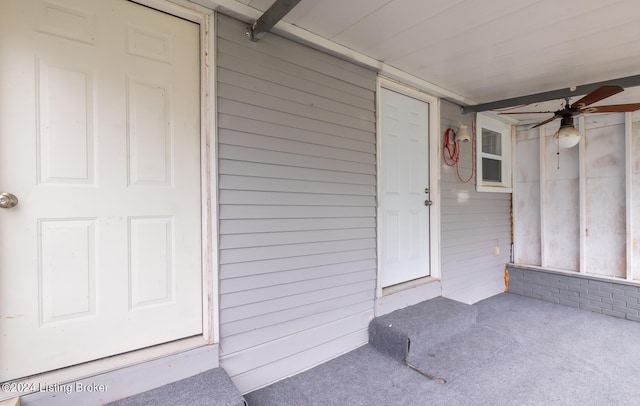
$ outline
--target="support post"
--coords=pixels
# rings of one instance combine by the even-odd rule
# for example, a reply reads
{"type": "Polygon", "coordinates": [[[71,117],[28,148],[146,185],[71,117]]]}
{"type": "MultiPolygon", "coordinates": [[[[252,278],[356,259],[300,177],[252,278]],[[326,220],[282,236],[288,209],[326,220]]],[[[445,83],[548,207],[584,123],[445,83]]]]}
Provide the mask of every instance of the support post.
{"type": "Polygon", "coordinates": [[[634,280],[634,266],[633,221],[633,158],[632,121],[632,113],[628,112],[625,115],[625,180],[626,202],[626,280],[634,280]]]}
{"type": "Polygon", "coordinates": [[[546,175],[546,125],[539,127],[539,148],[540,164],[539,171],[540,169],[539,180],[540,212],[540,242],[541,264],[542,267],[547,267],[547,262],[545,244],[546,235],[545,216],[546,175]]]}
{"type": "Polygon", "coordinates": [[[586,178],[587,174],[586,161],[586,123],[584,115],[581,115],[578,120],[580,136],[580,141],[578,145],[578,157],[579,205],[579,272],[583,274],[587,272],[586,256],[587,242],[586,234],[587,222],[586,208],[587,200],[587,183],[586,178]]]}

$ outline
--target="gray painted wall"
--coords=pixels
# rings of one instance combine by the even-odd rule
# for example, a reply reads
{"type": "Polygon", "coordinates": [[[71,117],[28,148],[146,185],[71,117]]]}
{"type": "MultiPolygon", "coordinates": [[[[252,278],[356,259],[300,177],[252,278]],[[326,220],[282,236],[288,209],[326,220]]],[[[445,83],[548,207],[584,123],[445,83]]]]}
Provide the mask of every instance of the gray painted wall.
{"type": "MultiPolygon", "coordinates": [[[[511,229],[510,216],[511,193],[475,192],[475,177],[468,183],[463,183],[458,180],[455,167],[450,167],[442,163],[441,177],[442,205],[441,233],[442,289],[443,296],[467,303],[473,303],[504,291],[504,274],[505,264],[510,260],[511,229]],[[500,254],[496,257],[493,250],[497,243],[500,248],[500,254]]],[[[462,123],[472,128],[472,115],[462,115],[458,106],[444,101],[441,104],[441,131],[439,135],[442,141],[447,127],[457,129],[462,123]]],[[[470,142],[461,145],[461,157],[459,165],[461,178],[466,180],[471,172],[471,159],[472,147],[470,142]]]]}
{"type": "Polygon", "coordinates": [[[227,17],[218,16],[218,102],[220,257],[220,305],[221,363],[241,392],[247,392],[308,368],[366,343],[368,323],[373,316],[376,270],[375,194],[376,190],[375,99],[376,74],[372,72],[275,35],[269,35],[258,43],[252,43],[245,37],[246,25],[227,17]]]}

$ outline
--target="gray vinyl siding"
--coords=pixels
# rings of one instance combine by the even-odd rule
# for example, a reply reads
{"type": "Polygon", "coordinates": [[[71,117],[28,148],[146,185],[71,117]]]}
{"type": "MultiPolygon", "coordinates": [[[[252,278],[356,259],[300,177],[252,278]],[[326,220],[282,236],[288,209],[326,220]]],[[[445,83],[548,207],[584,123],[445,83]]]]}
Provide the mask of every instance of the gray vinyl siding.
{"type": "Polygon", "coordinates": [[[376,275],[376,218],[375,73],[272,34],[255,44],[245,37],[246,25],[224,16],[218,16],[217,77],[220,261],[220,306],[221,364],[242,392],[247,392],[320,363],[366,343],[368,322],[373,316],[376,275]]]}
{"type": "MultiPolygon", "coordinates": [[[[475,177],[468,183],[463,183],[458,180],[455,168],[443,164],[441,174],[441,256],[442,290],[443,296],[468,303],[472,303],[504,291],[504,268],[510,257],[511,231],[511,193],[476,192],[475,177]],[[497,242],[500,248],[500,255],[494,257],[494,247],[497,242]]],[[[451,127],[457,129],[460,124],[465,124],[472,128],[472,115],[462,115],[458,106],[444,101],[441,104],[441,140],[447,128],[451,127]]],[[[463,143],[461,148],[460,171],[461,177],[466,180],[471,172],[471,143],[463,143]]]]}

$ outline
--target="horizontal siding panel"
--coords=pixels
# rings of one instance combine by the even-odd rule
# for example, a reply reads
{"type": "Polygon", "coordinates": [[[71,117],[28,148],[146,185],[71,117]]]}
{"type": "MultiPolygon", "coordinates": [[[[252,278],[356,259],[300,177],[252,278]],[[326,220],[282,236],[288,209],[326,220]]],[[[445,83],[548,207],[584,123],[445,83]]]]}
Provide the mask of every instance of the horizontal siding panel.
{"type": "Polygon", "coordinates": [[[475,287],[480,287],[484,285],[489,285],[494,286],[497,282],[504,290],[504,282],[498,280],[503,279],[501,271],[494,269],[486,270],[488,269],[477,269],[476,275],[466,275],[466,278],[459,277],[451,280],[443,290],[456,291],[463,291],[475,287]],[[500,278],[493,278],[489,276],[491,272],[499,274],[500,278]]]}
{"type": "Polygon", "coordinates": [[[376,244],[375,239],[370,239],[344,240],[336,240],[320,242],[307,243],[248,248],[228,249],[222,250],[220,254],[220,265],[246,262],[268,260],[280,258],[284,258],[340,252],[375,248],[376,244]]]}
{"type": "Polygon", "coordinates": [[[290,140],[315,145],[319,145],[359,152],[364,152],[370,154],[375,154],[375,141],[372,137],[365,139],[358,133],[360,139],[355,139],[340,135],[336,135],[316,132],[261,121],[257,121],[252,118],[234,116],[227,114],[220,114],[218,118],[218,124],[220,128],[241,133],[246,133],[259,135],[286,140],[290,140]]]}
{"type": "Polygon", "coordinates": [[[340,337],[361,329],[366,328],[372,316],[372,311],[370,310],[340,319],[327,324],[318,326],[284,338],[279,340],[272,341],[255,347],[251,350],[243,351],[239,352],[234,355],[234,363],[225,367],[225,371],[232,376],[243,371],[254,369],[279,360],[282,353],[289,353],[294,354],[319,345],[326,341],[327,335],[322,335],[319,331],[323,330],[325,326],[331,326],[331,332],[325,332],[329,336],[340,337]]]}
{"type": "MultiPolygon", "coordinates": [[[[250,64],[262,69],[279,70],[284,74],[289,76],[295,80],[306,81],[309,83],[309,91],[313,91],[317,85],[324,85],[330,89],[341,91],[365,100],[372,100],[376,84],[374,79],[372,86],[367,85],[363,86],[336,77],[328,72],[319,71],[313,67],[310,69],[301,69],[300,65],[293,62],[289,61],[287,57],[272,55],[261,52],[264,48],[254,48],[243,46],[248,44],[227,37],[219,40],[217,44],[218,54],[220,57],[220,65],[231,69],[234,65],[222,58],[225,56],[232,56],[238,59],[239,63],[250,64]]],[[[369,72],[363,76],[371,76],[371,72],[369,72]]],[[[256,77],[265,77],[257,74],[256,77]]]]}
{"type": "Polygon", "coordinates": [[[286,179],[312,181],[332,182],[339,183],[369,185],[375,186],[375,176],[317,169],[301,168],[297,168],[293,170],[289,167],[277,165],[226,160],[221,159],[219,162],[219,174],[286,179]]]}
{"type": "MultiPolygon", "coordinates": [[[[300,80],[307,80],[310,84],[310,91],[314,90],[314,85],[320,85],[324,84],[331,89],[340,90],[351,95],[364,99],[372,99],[371,95],[375,90],[375,80],[372,87],[368,82],[363,86],[360,84],[354,83],[335,76],[335,72],[320,71],[312,67],[311,69],[304,69],[297,63],[289,60],[285,57],[260,52],[265,48],[257,47],[254,48],[245,46],[248,43],[241,43],[234,40],[234,38],[227,37],[219,40],[217,45],[218,53],[221,57],[220,65],[226,67],[234,67],[228,61],[221,58],[227,55],[232,56],[238,59],[240,63],[251,64],[264,69],[280,70],[285,74],[300,80]]],[[[367,72],[364,76],[371,76],[371,72],[367,72]]],[[[256,77],[263,77],[258,73],[256,77]]],[[[372,79],[364,79],[368,81],[372,79]]]]}
{"type": "Polygon", "coordinates": [[[442,182],[444,186],[448,186],[441,195],[443,200],[449,200],[457,202],[459,204],[467,204],[471,202],[476,202],[479,204],[491,204],[491,202],[510,202],[510,194],[506,193],[479,192],[475,192],[475,184],[472,189],[459,190],[453,182],[442,182]]]}
{"type": "Polygon", "coordinates": [[[274,299],[267,302],[254,303],[221,310],[220,315],[220,319],[221,323],[253,317],[305,305],[335,298],[368,291],[373,291],[375,288],[375,280],[371,280],[362,282],[335,287],[329,290],[308,292],[301,294],[295,294],[274,299]]]}
{"type": "Polygon", "coordinates": [[[317,230],[286,232],[258,233],[223,235],[220,236],[219,245],[220,249],[231,249],[253,247],[258,247],[305,243],[311,242],[338,241],[368,238],[376,239],[376,230],[373,228],[356,228],[354,229],[339,229],[317,230]]]}
{"type": "MultiPolygon", "coordinates": [[[[441,250],[443,256],[455,256],[459,260],[464,259],[481,258],[482,256],[489,255],[493,256],[494,248],[496,244],[495,240],[492,242],[485,238],[483,241],[469,241],[463,245],[442,247],[441,250]]],[[[507,249],[506,245],[502,243],[501,251],[507,249]]]]}
{"type": "Polygon", "coordinates": [[[231,278],[225,279],[220,282],[220,294],[224,294],[242,291],[257,289],[264,287],[274,286],[326,277],[329,277],[354,272],[376,269],[376,260],[366,260],[335,264],[280,272],[257,275],[246,276],[241,278],[231,278]]]}
{"type": "Polygon", "coordinates": [[[244,333],[227,337],[224,348],[226,352],[230,353],[244,350],[262,343],[272,341],[286,337],[314,327],[320,325],[332,322],[342,317],[354,315],[365,312],[370,311],[372,307],[372,299],[364,302],[360,302],[350,306],[340,308],[306,317],[275,325],[270,325],[260,329],[253,329],[244,333]]]}
{"type": "Polygon", "coordinates": [[[466,215],[472,214],[473,215],[482,215],[501,214],[510,212],[510,206],[509,202],[494,201],[492,204],[463,204],[453,205],[446,201],[442,201],[443,207],[442,214],[451,216],[466,215]]]}
{"type": "Polygon", "coordinates": [[[497,283],[504,288],[504,276],[505,263],[492,262],[486,262],[483,264],[475,267],[475,273],[458,273],[446,283],[446,288],[449,289],[463,290],[475,285],[492,284],[497,283]]]}
{"type": "Polygon", "coordinates": [[[456,273],[448,276],[447,281],[456,279],[459,275],[468,272],[478,272],[483,269],[493,267],[492,270],[502,277],[505,266],[508,261],[504,257],[503,255],[499,256],[487,255],[486,254],[470,258],[469,257],[463,258],[459,258],[456,256],[449,256],[446,261],[443,261],[442,265],[443,269],[451,270],[453,268],[458,268],[456,273]]]}
{"type": "Polygon", "coordinates": [[[218,154],[220,159],[224,159],[285,165],[292,167],[301,167],[330,170],[345,172],[357,173],[375,175],[376,171],[375,164],[371,163],[370,164],[347,161],[330,158],[318,157],[257,149],[250,147],[226,145],[220,144],[218,154]]]}
{"type": "Polygon", "coordinates": [[[484,216],[476,214],[447,215],[445,214],[442,215],[442,221],[452,226],[447,230],[472,229],[482,229],[489,226],[499,226],[510,225],[509,211],[506,213],[498,213],[494,216],[484,216]]]}
{"type": "MultiPolygon", "coordinates": [[[[469,235],[469,231],[461,229],[462,230],[446,230],[441,233],[441,247],[452,246],[462,246],[468,243],[472,242],[487,241],[486,235],[478,234],[469,235]]],[[[506,225],[501,225],[484,227],[483,229],[487,234],[496,235],[510,235],[510,226],[505,224],[506,225]]],[[[495,240],[493,240],[494,244],[495,240]]]]}
{"type": "MultiPolygon", "coordinates": [[[[511,195],[507,193],[498,193],[476,192],[475,180],[465,184],[457,179],[455,168],[442,164],[441,177],[441,255],[442,291],[444,296],[467,303],[472,303],[498,293],[495,286],[502,281],[504,266],[509,259],[511,235],[511,221],[510,217],[511,195]],[[497,240],[502,251],[499,256],[493,256],[493,250],[497,240]]],[[[461,123],[472,127],[471,118],[460,114],[459,107],[445,101],[441,105],[442,135],[449,126],[456,128],[461,123]]],[[[471,171],[471,145],[462,145],[460,171],[465,179],[471,171]]]]}
{"type": "Polygon", "coordinates": [[[244,205],[220,205],[219,218],[222,219],[278,218],[282,219],[295,218],[310,218],[329,217],[333,218],[340,217],[375,217],[375,207],[356,207],[334,206],[266,206],[244,205]]]}
{"type": "Polygon", "coordinates": [[[372,292],[361,292],[324,301],[317,302],[280,311],[221,324],[220,329],[221,337],[225,338],[234,335],[265,328],[272,325],[276,326],[280,324],[297,320],[302,318],[311,317],[317,314],[329,311],[335,311],[354,306],[360,303],[369,303],[373,306],[374,296],[372,292]]]}
{"type": "Polygon", "coordinates": [[[294,180],[288,180],[269,178],[260,178],[231,175],[220,175],[219,182],[219,188],[222,190],[242,190],[309,193],[339,195],[357,195],[372,196],[372,191],[375,191],[375,186],[359,185],[337,183],[319,182],[313,182],[294,180]]]}
{"type": "MultiPolygon", "coordinates": [[[[235,385],[242,394],[247,393],[283,378],[308,369],[368,343],[368,330],[364,328],[350,334],[340,337],[327,340],[322,344],[304,351],[286,356],[277,361],[241,374],[231,376],[235,385]]],[[[332,327],[329,323],[323,330],[317,331],[317,334],[323,334],[327,337],[334,337],[326,334],[332,332],[332,327]]],[[[224,368],[234,362],[234,358],[221,358],[220,364],[224,368]]]]}
{"type": "Polygon", "coordinates": [[[220,235],[246,233],[285,232],[289,231],[322,230],[334,230],[358,228],[371,228],[376,227],[376,223],[375,218],[313,218],[311,219],[289,219],[285,222],[273,219],[247,219],[225,220],[220,220],[220,235]]]}
{"type": "Polygon", "coordinates": [[[510,201],[510,195],[505,193],[476,192],[475,187],[475,183],[465,184],[460,183],[453,174],[454,178],[450,181],[443,179],[441,183],[442,189],[441,196],[443,200],[450,199],[456,203],[475,202],[482,202],[483,204],[487,201],[510,201]]]}
{"type": "MultiPolygon", "coordinates": [[[[251,49],[269,57],[273,56],[281,60],[284,60],[303,69],[298,69],[298,72],[316,72],[322,74],[327,79],[335,79],[360,88],[372,91],[375,90],[376,82],[372,71],[324,53],[316,52],[310,48],[298,43],[286,45],[272,37],[267,41],[263,41],[259,44],[239,41],[235,37],[228,40],[245,45],[245,49],[251,49]]],[[[258,58],[257,63],[261,63],[264,58],[258,58]]]]}
{"type": "Polygon", "coordinates": [[[253,105],[248,105],[234,100],[218,98],[218,114],[225,114],[251,118],[261,122],[266,122],[281,125],[285,127],[298,128],[310,131],[368,142],[376,135],[367,131],[343,126],[311,118],[304,117],[267,108],[253,105]]]}
{"type": "Polygon", "coordinates": [[[232,278],[289,270],[342,263],[376,258],[376,250],[372,249],[364,249],[364,250],[337,252],[327,254],[315,255],[311,255],[303,257],[294,257],[242,263],[225,264],[220,266],[220,275],[221,279],[232,278]]]}
{"type": "Polygon", "coordinates": [[[349,128],[370,132],[375,130],[375,124],[374,122],[348,116],[312,106],[289,101],[281,98],[252,91],[226,84],[218,81],[217,93],[220,98],[242,103],[246,105],[260,107],[275,111],[307,118],[334,125],[338,125],[349,128]]]}
{"type": "Polygon", "coordinates": [[[370,270],[347,273],[341,275],[325,277],[312,280],[290,283],[284,285],[270,286],[256,289],[225,294],[221,295],[220,302],[220,308],[224,310],[230,308],[254,303],[265,302],[285,296],[293,292],[300,294],[334,288],[338,286],[362,282],[375,278],[375,270],[371,269],[370,270]]]}
{"type": "Polygon", "coordinates": [[[222,128],[219,132],[218,141],[222,144],[256,148],[257,149],[272,150],[297,154],[329,158],[371,164],[375,164],[375,156],[374,154],[323,146],[309,143],[272,137],[263,136],[261,135],[235,131],[222,128]]]}
{"type": "Polygon", "coordinates": [[[243,391],[283,378],[286,370],[297,371],[365,343],[368,323],[373,316],[376,281],[376,152],[375,73],[275,35],[269,35],[258,44],[245,40],[246,24],[219,15],[217,58],[217,116],[220,267],[220,323],[222,364],[243,391]]]}
{"type": "Polygon", "coordinates": [[[506,262],[499,257],[484,254],[486,255],[478,255],[474,258],[469,257],[463,258],[456,258],[455,262],[451,261],[442,265],[447,268],[458,266],[461,268],[456,273],[448,278],[447,283],[459,280],[471,280],[475,278],[481,278],[489,273],[497,275],[502,279],[504,272],[506,262]]]}
{"type": "MultiPolygon", "coordinates": [[[[370,69],[356,65],[344,59],[333,56],[323,52],[319,52],[311,48],[296,42],[291,43],[286,46],[282,43],[277,42],[274,36],[268,41],[279,48],[270,50],[271,52],[265,52],[265,46],[257,46],[244,42],[234,34],[230,36],[223,36],[231,43],[245,45],[242,50],[268,56],[272,56],[281,61],[292,64],[292,73],[303,72],[314,72],[324,76],[328,79],[346,82],[351,86],[361,89],[375,90],[376,81],[375,80],[376,76],[370,69]],[[340,72],[351,72],[366,81],[361,84],[351,81],[345,81],[340,72]],[[327,69],[316,69],[320,66],[313,61],[319,61],[335,66],[329,70],[336,75],[328,75],[327,69]],[[304,55],[303,64],[299,64],[292,60],[289,52],[294,52],[299,55],[304,55]]],[[[258,56],[256,64],[262,62],[262,59],[258,56]]]]}
{"type": "Polygon", "coordinates": [[[510,202],[506,201],[484,201],[458,204],[454,200],[446,199],[441,200],[442,212],[449,215],[466,214],[483,214],[485,213],[490,214],[498,212],[503,213],[506,211],[510,213],[510,202]]]}
{"type": "MultiPolygon", "coordinates": [[[[270,205],[308,205],[312,206],[319,204],[319,197],[317,194],[301,193],[290,193],[259,191],[227,190],[221,190],[219,197],[219,204],[238,204],[245,205],[249,204],[270,205]]],[[[371,196],[337,195],[333,195],[323,194],[321,198],[322,204],[328,206],[375,206],[375,198],[371,196]]]]}
{"type": "Polygon", "coordinates": [[[302,72],[317,72],[327,79],[334,78],[364,89],[374,90],[376,85],[374,73],[366,69],[326,54],[321,53],[303,45],[288,41],[284,43],[279,37],[269,36],[258,42],[246,41],[245,28],[241,29],[234,24],[229,24],[221,17],[218,29],[227,31],[230,35],[221,35],[225,39],[235,44],[232,49],[239,50],[249,49],[257,52],[249,59],[254,63],[263,64],[266,59],[274,58],[292,65],[291,74],[302,72]]]}
{"type": "MultiPolygon", "coordinates": [[[[356,118],[361,125],[361,121],[368,121],[375,124],[375,114],[372,108],[366,109],[355,107],[337,100],[332,100],[304,91],[294,89],[286,84],[282,85],[266,80],[260,79],[227,69],[219,68],[217,73],[219,82],[237,88],[243,89],[252,93],[254,92],[263,95],[275,95],[279,100],[292,102],[298,105],[309,106],[319,110],[338,114],[342,116],[356,118]]],[[[280,101],[279,106],[286,111],[290,111],[286,107],[286,103],[280,101]]],[[[223,88],[220,97],[227,97],[223,88]]],[[[237,98],[229,97],[238,100],[237,98]]],[[[258,105],[265,105],[261,103],[258,105]]]]}
{"type": "Polygon", "coordinates": [[[274,67],[279,61],[277,60],[269,66],[265,64],[259,65],[245,62],[253,51],[245,49],[240,50],[236,50],[229,48],[234,45],[225,40],[221,40],[218,45],[220,50],[218,61],[219,66],[223,69],[240,73],[244,75],[262,79],[264,80],[298,90],[303,90],[315,95],[360,109],[373,111],[375,107],[370,96],[371,91],[352,85],[347,85],[353,87],[353,92],[345,91],[344,86],[340,88],[340,84],[344,85],[344,82],[331,79],[336,83],[335,86],[328,86],[325,79],[325,83],[318,83],[306,78],[299,77],[288,74],[280,67],[274,67]],[[241,58],[233,54],[242,54],[241,58]]]}
{"type": "Polygon", "coordinates": [[[277,138],[286,139],[313,144],[373,154],[375,153],[375,139],[371,138],[367,140],[356,140],[339,135],[324,134],[320,133],[266,122],[258,121],[252,118],[247,118],[224,114],[220,114],[218,118],[218,127],[244,133],[249,133],[277,138]]]}

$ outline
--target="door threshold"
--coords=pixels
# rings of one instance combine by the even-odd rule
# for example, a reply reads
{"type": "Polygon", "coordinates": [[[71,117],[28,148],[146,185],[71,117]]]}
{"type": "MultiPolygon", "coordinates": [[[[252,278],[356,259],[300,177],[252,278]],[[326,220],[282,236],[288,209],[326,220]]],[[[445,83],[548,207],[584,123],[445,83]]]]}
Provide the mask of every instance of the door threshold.
{"type": "Polygon", "coordinates": [[[418,286],[438,281],[440,280],[436,278],[431,276],[428,276],[420,278],[382,288],[382,296],[393,294],[401,291],[414,288],[418,286]]]}
{"type": "Polygon", "coordinates": [[[387,287],[382,289],[382,296],[376,298],[375,305],[375,316],[377,317],[405,307],[419,303],[442,295],[442,287],[440,279],[430,276],[409,281],[399,284],[387,287]]]}

